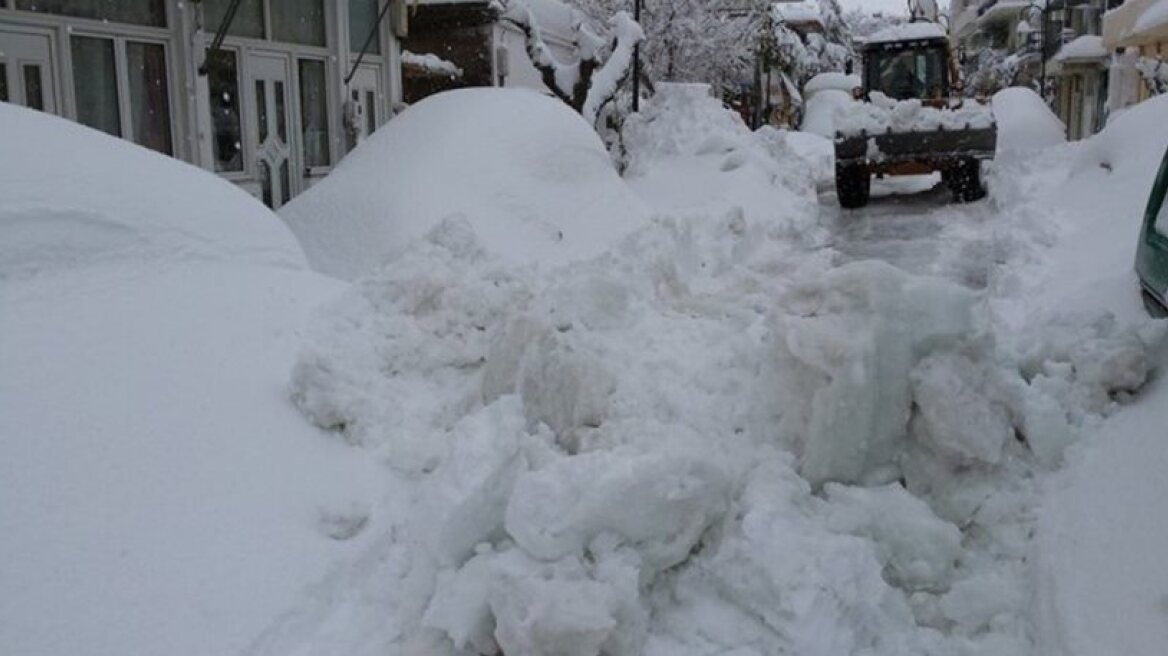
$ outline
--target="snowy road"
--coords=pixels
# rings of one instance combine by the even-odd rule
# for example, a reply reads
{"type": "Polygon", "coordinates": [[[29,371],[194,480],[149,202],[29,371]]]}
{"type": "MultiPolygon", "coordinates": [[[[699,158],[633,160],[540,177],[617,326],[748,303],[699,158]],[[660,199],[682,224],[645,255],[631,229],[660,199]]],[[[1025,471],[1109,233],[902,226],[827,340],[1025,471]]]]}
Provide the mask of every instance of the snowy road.
{"type": "Polygon", "coordinates": [[[840,209],[832,187],[819,192],[819,223],[830,231],[831,237],[827,245],[839,252],[844,261],[881,260],[912,274],[940,276],[972,289],[980,289],[986,286],[990,268],[985,246],[992,237],[990,222],[994,211],[988,199],[963,206],[952,202],[950,190],[940,184],[938,175],[873,180],[872,203],[860,210],[840,209]]]}

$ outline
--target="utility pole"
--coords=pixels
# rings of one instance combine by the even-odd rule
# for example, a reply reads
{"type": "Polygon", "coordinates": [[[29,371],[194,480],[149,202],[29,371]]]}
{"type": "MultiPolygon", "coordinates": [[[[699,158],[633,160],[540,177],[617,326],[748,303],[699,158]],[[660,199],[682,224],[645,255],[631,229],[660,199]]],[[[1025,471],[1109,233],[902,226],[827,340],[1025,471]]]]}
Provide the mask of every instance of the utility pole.
{"type": "MultiPolygon", "coordinates": [[[[633,59],[634,63],[633,70],[633,80],[632,91],[633,95],[632,106],[633,112],[639,112],[639,106],[640,76],[641,75],[639,51],[641,50],[639,41],[634,47],[633,59]]],[[[634,0],[634,20],[640,25],[641,13],[641,6],[642,0],[634,0]]]]}

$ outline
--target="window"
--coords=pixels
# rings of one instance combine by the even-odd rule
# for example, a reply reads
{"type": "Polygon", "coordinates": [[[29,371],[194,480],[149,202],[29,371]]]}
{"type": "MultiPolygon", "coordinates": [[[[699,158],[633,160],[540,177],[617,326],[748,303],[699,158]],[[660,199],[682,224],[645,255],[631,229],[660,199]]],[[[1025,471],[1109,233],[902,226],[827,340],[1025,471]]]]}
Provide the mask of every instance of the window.
{"type": "Polygon", "coordinates": [[[72,36],[71,43],[74,87],[76,102],[77,118],[80,123],[115,136],[122,136],[113,39],[78,36],[72,36]]]}
{"type": "MultiPolygon", "coordinates": [[[[349,40],[351,52],[359,53],[373,30],[379,13],[379,0],[349,0],[349,40]]],[[[380,39],[376,35],[371,41],[365,52],[371,54],[381,54],[380,39]]],[[[383,0],[387,2],[393,0],[383,0]]]]}
{"type": "Polygon", "coordinates": [[[7,68],[4,61],[0,59],[0,102],[9,102],[9,96],[7,74],[7,68]]]}
{"type": "Polygon", "coordinates": [[[942,98],[944,94],[944,58],[941,48],[922,48],[924,49],[892,50],[882,52],[871,58],[867,71],[869,91],[880,91],[892,98],[899,100],[914,98],[942,98]]]}
{"type": "Polygon", "coordinates": [[[323,61],[311,59],[299,59],[298,64],[300,91],[301,127],[304,147],[305,165],[309,167],[328,166],[330,162],[328,135],[327,89],[325,85],[325,67],[323,61]]]}
{"type": "Polygon", "coordinates": [[[41,13],[65,15],[74,17],[158,27],[166,27],[166,17],[165,0],[16,0],[16,9],[41,13]]]}
{"type": "Polygon", "coordinates": [[[28,108],[44,111],[43,80],[40,65],[34,64],[24,64],[23,71],[25,94],[25,103],[28,108]]]}
{"type": "Polygon", "coordinates": [[[366,135],[370,135],[376,130],[376,112],[375,95],[373,91],[367,90],[365,93],[365,105],[364,110],[366,121],[366,135]]]}
{"type": "Polygon", "coordinates": [[[130,118],[135,143],[168,155],[173,154],[165,49],[161,44],[127,41],[126,48],[127,73],[131,114],[130,118]]]}
{"type": "Polygon", "coordinates": [[[322,0],[281,0],[271,3],[272,39],[278,41],[318,46],[326,46],[326,37],[324,11],[322,0]]]}
{"type": "MultiPolygon", "coordinates": [[[[236,36],[261,39],[265,37],[263,4],[261,0],[241,0],[227,33],[236,36]]],[[[204,0],[202,4],[204,8],[204,26],[206,31],[213,33],[217,31],[224,19],[231,0],[204,0]]]]}
{"type": "Polygon", "coordinates": [[[240,109],[237,61],[235,52],[228,50],[218,50],[213,55],[207,54],[209,98],[213,132],[212,141],[216,172],[243,171],[241,118],[240,109]]]}

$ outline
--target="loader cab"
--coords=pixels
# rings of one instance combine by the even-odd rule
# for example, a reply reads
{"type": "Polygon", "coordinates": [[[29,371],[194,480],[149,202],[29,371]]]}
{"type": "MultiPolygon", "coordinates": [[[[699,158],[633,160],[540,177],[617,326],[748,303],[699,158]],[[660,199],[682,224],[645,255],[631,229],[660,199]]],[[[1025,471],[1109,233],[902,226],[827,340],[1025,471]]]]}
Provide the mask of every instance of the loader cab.
{"type": "Polygon", "coordinates": [[[918,99],[925,101],[942,101],[950,95],[950,75],[948,41],[942,39],[924,39],[871,44],[864,49],[864,96],[878,91],[895,100],[918,99]]]}
{"type": "Polygon", "coordinates": [[[1168,151],[1162,160],[1147,203],[1136,256],[1136,271],[1139,277],[1145,305],[1153,316],[1168,317],[1168,151]]]}

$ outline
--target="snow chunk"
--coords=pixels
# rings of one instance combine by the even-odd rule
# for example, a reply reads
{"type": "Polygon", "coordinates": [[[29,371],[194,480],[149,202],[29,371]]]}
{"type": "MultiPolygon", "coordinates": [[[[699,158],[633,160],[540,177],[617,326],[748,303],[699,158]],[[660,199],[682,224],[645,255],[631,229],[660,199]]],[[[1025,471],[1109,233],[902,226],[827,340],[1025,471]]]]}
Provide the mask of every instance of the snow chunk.
{"type": "Polygon", "coordinates": [[[993,115],[998,124],[998,134],[997,147],[999,152],[1031,150],[1050,147],[1065,143],[1065,127],[1049,108],[1039,95],[1029,88],[1021,87],[1010,87],[997,92],[992,99],[993,115]]]}
{"type": "Polygon", "coordinates": [[[854,136],[865,132],[871,134],[882,133],[891,128],[892,132],[935,131],[939,128],[950,130],[969,128],[979,129],[994,126],[994,117],[991,107],[968,99],[961,107],[953,109],[941,109],[923,106],[919,99],[896,101],[879,92],[872,92],[870,96],[871,102],[853,102],[834,115],[837,132],[845,136],[854,136]]]}
{"type": "Polygon", "coordinates": [[[448,217],[461,216],[470,225],[485,249],[511,263],[551,266],[594,256],[646,221],[647,211],[618,177],[597,134],[562,102],[522,89],[464,89],[432,95],[389,122],[343,160],[329,176],[282,208],[280,213],[296,233],[315,268],[335,276],[353,278],[403,254],[409,244],[448,217]]]}
{"type": "Polygon", "coordinates": [[[854,88],[863,86],[861,76],[854,74],[850,75],[838,72],[824,72],[816,75],[806,82],[803,88],[803,92],[805,96],[829,89],[846,92],[850,97],[854,88]]]}
{"type": "Polygon", "coordinates": [[[846,264],[816,279],[800,283],[784,302],[788,313],[777,316],[774,331],[777,355],[782,370],[789,372],[781,384],[784,413],[778,430],[801,457],[800,472],[815,484],[831,481],[854,482],[873,477],[886,481],[894,478],[898,449],[907,434],[911,402],[909,372],[919,360],[936,349],[954,343],[972,330],[973,293],[938,279],[911,276],[883,262],[863,261],[846,264]]]}
{"type": "Polygon", "coordinates": [[[899,484],[867,489],[830,483],[823,487],[828,501],[827,524],[832,531],[871,538],[875,542],[886,578],[892,585],[910,591],[947,589],[954,575],[956,564],[962,554],[961,533],[956,526],[937,517],[925,502],[911,494],[899,484]]]}
{"type": "Polygon", "coordinates": [[[919,412],[913,427],[915,436],[958,465],[973,462],[995,464],[1000,460],[1005,443],[1014,433],[1006,405],[988,398],[986,391],[990,384],[986,379],[990,375],[985,365],[976,363],[963,354],[932,354],[920,362],[912,372],[913,398],[919,412]]]}
{"type": "Polygon", "coordinates": [[[528,473],[519,478],[507,509],[506,525],[508,532],[527,553],[545,561],[580,554],[596,536],[610,531],[621,543],[631,545],[640,556],[646,581],[657,572],[683,561],[707,527],[727,509],[730,482],[720,470],[693,455],[633,455],[616,452],[595,452],[559,460],[546,468],[528,473]]]}

